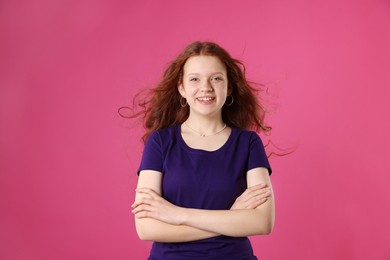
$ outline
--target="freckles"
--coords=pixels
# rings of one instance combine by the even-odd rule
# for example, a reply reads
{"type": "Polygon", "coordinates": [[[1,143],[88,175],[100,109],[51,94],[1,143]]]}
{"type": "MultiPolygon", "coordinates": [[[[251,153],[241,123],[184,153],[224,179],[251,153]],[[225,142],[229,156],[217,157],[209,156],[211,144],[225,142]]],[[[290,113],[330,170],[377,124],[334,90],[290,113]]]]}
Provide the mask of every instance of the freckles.
{"type": "Polygon", "coordinates": [[[198,88],[195,86],[191,86],[188,90],[188,92],[192,95],[196,94],[198,92],[198,88]]]}

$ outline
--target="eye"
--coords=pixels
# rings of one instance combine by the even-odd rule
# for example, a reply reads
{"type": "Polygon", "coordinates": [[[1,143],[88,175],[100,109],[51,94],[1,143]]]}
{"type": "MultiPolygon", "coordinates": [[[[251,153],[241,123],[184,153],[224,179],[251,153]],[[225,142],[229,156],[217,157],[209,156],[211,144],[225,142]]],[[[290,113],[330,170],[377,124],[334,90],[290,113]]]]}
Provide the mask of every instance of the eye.
{"type": "Polygon", "coordinates": [[[216,76],[211,79],[214,81],[222,81],[223,79],[223,77],[221,76],[216,76]]]}
{"type": "Polygon", "coordinates": [[[194,82],[195,82],[199,81],[199,78],[195,77],[192,77],[188,80],[194,82]]]}

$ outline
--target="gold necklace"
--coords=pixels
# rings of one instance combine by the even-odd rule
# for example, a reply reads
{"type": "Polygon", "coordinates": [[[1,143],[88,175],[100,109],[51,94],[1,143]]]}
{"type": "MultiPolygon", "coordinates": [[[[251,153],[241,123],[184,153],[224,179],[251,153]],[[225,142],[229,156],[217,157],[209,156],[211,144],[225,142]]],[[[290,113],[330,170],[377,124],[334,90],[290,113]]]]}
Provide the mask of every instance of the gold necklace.
{"type": "Polygon", "coordinates": [[[202,134],[197,131],[188,125],[187,122],[184,122],[184,123],[189,129],[198,134],[198,135],[202,137],[206,137],[216,135],[222,132],[227,127],[226,122],[224,125],[222,129],[214,133],[206,135],[207,134],[202,134]]]}

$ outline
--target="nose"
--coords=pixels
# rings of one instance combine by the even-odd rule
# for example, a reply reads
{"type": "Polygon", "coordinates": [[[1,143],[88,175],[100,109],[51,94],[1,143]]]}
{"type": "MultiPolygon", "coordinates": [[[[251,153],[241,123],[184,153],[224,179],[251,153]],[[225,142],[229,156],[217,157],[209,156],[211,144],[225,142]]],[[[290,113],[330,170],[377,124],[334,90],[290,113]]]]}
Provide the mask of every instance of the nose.
{"type": "Polygon", "coordinates": [[[201,91],[205,92],[209,92],[213,91],[213,88],[211,82],[209,80],[205,80],[204,82],[203,80],[201,87],[201,91]]]}

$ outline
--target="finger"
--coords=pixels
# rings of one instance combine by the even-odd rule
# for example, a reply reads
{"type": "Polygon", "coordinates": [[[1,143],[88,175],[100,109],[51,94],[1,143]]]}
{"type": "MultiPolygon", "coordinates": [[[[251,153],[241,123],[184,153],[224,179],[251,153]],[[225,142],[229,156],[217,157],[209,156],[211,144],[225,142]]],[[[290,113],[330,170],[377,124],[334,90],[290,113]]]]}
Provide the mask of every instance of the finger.
{"type": "Polygon", "coordinates": [[[157,197],[161,197],[160,194],[157,193],[157,192],[150,188],[137,188],[136,191],[137,192],[141,194],[146,194],[152,197],[153,198],[157,197]]]}
{"type": "Polygon", "coordinates": [[[247,204],[246,208],[249,209],[254,209],[263,204],[267,201],[268,201],[268,198],[260,198],[262,199],[255,200],[254,199],[251,203],[247,204]]]}
{"type": "Polygon", "coordinates": [[[248,193],[254,192],[258,191],[265,190],[268,188],[267,184],[263,183],[261,184],[259,184],[248,188],[248,193]]]}
{"type": "Polygon", "coordinates": [[[154,201],[155,200],[146,197],[142,197],[144,198],[141,198],[132,204],[131,207],[134,208],[138,206],[143,204],[152,205],[154,201]]]}
{"type": "Polygon", "coordinates": [[[137,219],[147,218],[148,217],[148,213],[146,212],[140,212],[135,214],[134,214],[137,219]]]}
{"type": "Polygon", "coordinates": [[[261,183],[247,188],[250,192],[251,191],[259,189],[262,189],[267,187],[267,184],[265,183],[261,183]]]}
{"type": "Polygon", "coordinates": [[[264,195],[268,196],[272,194],[270,193],[272,193],[270,188],[265,188],[263,189],[254,191],[251,193],[247,195],[251,196],[255,196],[264,195]]]}
{"type": "Polygon", "coordinates": [[[148,218],[152,218],[157,219],[156,214],[152,212],[146,211],[142,211],[140,212],[139,212],[135,214],[134,214],[137,219],[148,218]]]}
{"type": "Polygon", "coordinates": [[[142,198],[147,198],[152,199],[154,198],[150,195],[146,193],[139,193],[137,192],[135,201],[133,202],[135,202],[141,199],[142,198]]]}
{"type": "Polygon", "coordinates": [[[248,188],[247,188],[241,196],[246,196],[252,193],[253,192],[260,191],[258,190],[263,190],[268,187],[267,186],[265,183],[262,183],[255,185],[248,188]]]}
{"type": "Polygon", "coordinates": [[[152,195],[153,194],[153,190],[149,188],[136,188],[135,190],[137,193],[148,194],[152,195]]]}
{"type": "Polygon", "coordinates": [[[270,191],[266,191],[268,192],[262,193],[253,197],[254,200],[259,201],[257,200],[267,199],[271,196],[271,192],[270,191]]]}
{"type": "Polygon", "coordinates": [[[139,187],[141,188],[136,188],[136,191],[139,191],[152,193],[156,194],[158,193],[154,190],[150,188],[146,187],[139,187]]]}
{"type": "MultiPolygon", "coordinates": [[[[252,208],[253,203],[259,203],[257,202],[262,201],[269,198],[271,196],[271,192],[269,191],[265,191],[267,192],[256,193],[252,193],[251,196],[249,196],[244,199],[247,199],[243,202],[246,207],[249,205],[250,208],[252,208]]],[[[262,203],[264,203],[263,201],[262,203]]]]}
{"type": "Polygon", "coordinates": [[[263,198],[257,198],[255,197],[253,198],[252,199],[247,201],[246,203],[245,201],[244,207],[247,209],[253,209],[259,206],[264,203],[269,199],[267,198],[261,197],[263,198]]]}
{"type": "Polygon", "coordinates": [[[267,191],[255,191],[250,193],[249,193],[241,198],[240,199],[244,204],[251,203],[251,201],[260,200],[258,199],[266,198],[270,196],[270,193],[267,191]]]}
{"type": "Polygon", "coordinates": [[[154,207],[150,205],[144,204],[143,204],[136,206],[132,211],[133,214],[136,214],[140,212],[145,211],[151,212],[154,211],[154,207]]]}

